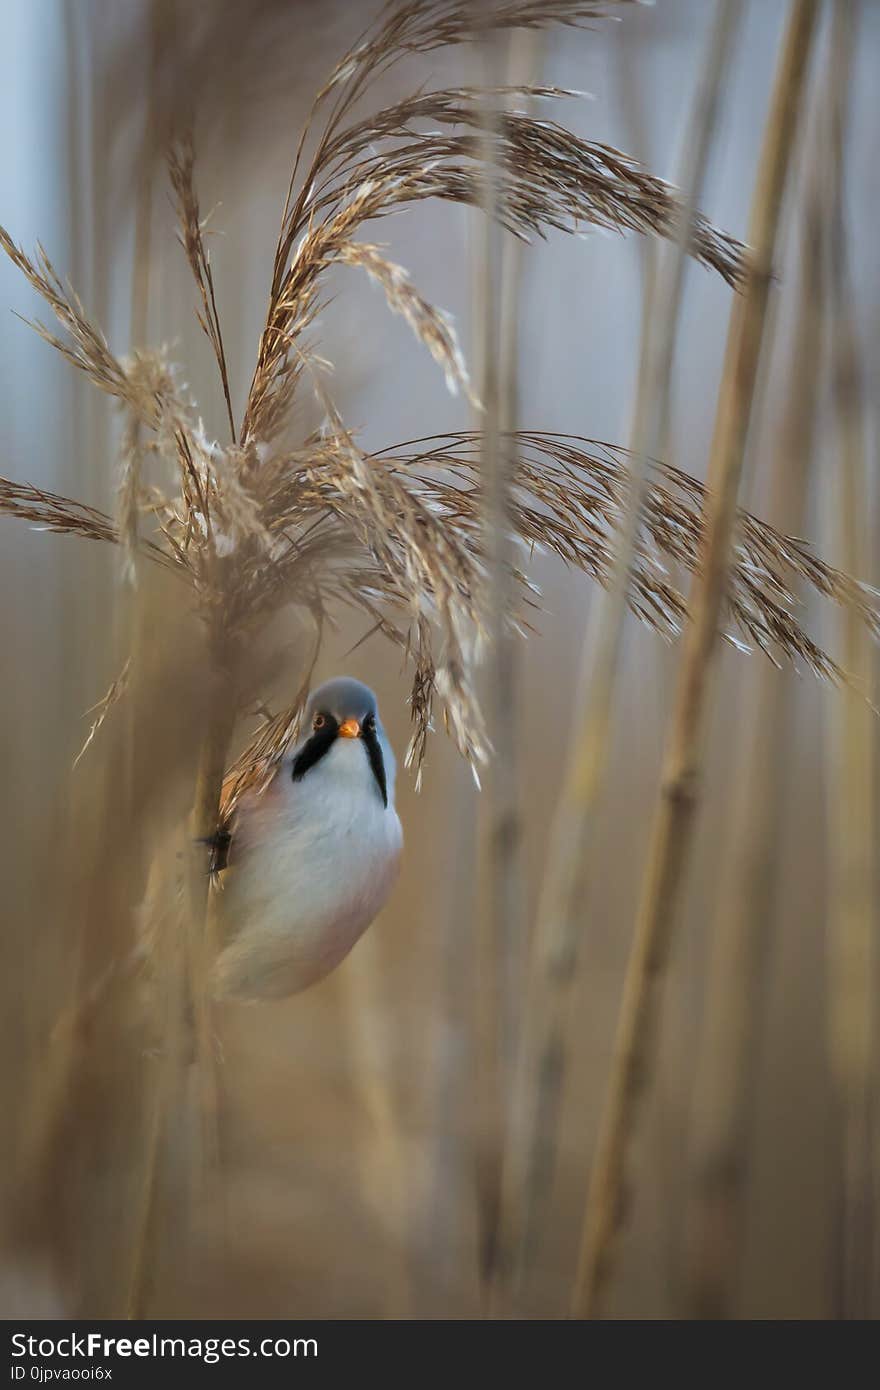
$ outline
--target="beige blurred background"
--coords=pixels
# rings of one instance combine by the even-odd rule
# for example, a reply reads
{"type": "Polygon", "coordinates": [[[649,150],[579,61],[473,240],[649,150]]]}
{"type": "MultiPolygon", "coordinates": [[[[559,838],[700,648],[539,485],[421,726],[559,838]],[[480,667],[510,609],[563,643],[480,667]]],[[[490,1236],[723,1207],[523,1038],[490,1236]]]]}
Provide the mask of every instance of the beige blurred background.
{"type": "MultiPolygon", "coordinates": [[[[278,1005],[223,1014],[225,1210],[206,1221],[198,1257],[177,1258],[171,1196],[149,1306],[157,1316],[476,1316],[479,1307],[474,1248],[473,944],[481,902],[481,796],[441,731],[430,745],[422,792],[401,772],[398,803],[407,841],[401,882],[388,908],[340,971],[306,995],[278,1005]]],[[[40,239],[120,353],[133,344],[171,343],[212,431],[223,426],[211,359],[191,311],[194,294],[174,230],[164,167],[150,156],[164,129],[194,112],[202,208],[214,207],[212,256],[236,402],[247,390],[295,136],[322,76],[375,9],[365,0],[232,4],[224,0],[9,0],[0,17],[0,220],[25,247],[40,239]]],[[[18,1204],[19,1161],[34,1094],[51,1067],[51,1029],[64,1003],[76,947],[59,865],[69,869],[104,752],[100,739],[71,775],[92,706],[117,672],[118,572],[113,555],[3,519],[0,525],[0,720],[3,971],[1,1006],[4,1206],[18,1204]]],[[[837,1164],[826,1033],[828,742],[832,691],[785,671],[786,727],[770,941],[753,1010],[760,1052],[749,1146],[744,1257],[732,1310],[737,1317],[832,1317],[837,1164]]],[[[560,1161],[523,1307],[532,1317],[564,1316],[671,696],[675,652],[629,620],[593,904],[584,932],[560,1161]]],[[[632,1206],[608,1311],[622,1317],[681,1317],[688,1139],[705,1004],[707,946],[733,841],[732,799],[745,762],[745,691],[765,658],[723,651],[695,855],[669,981],[658,1078],[640,1134],[632,1206]]],[[[645,248],[636,238],[599,233],[539,241],[524,254],[519,361],[520,423],[626,443],[636,381],[645,248]]],[[[145,1050],[114,1080],[111,1029],[95,1028],[82,1065],[97,1082],[78,1099],[77,1129],[54,1169],[55,1205],[40,1229],[10,1227],[0,1289],[5,1314],[115,1315],[137,1176],[137,1142],[119,1098],[156,1060],[145,1050]]],[[[560,117],[578,133],[631,152],[672,179],[712,8],[698,0],[664,0],[583,33],[549,33],[533,51],[540,78],[592,94],[563,104],[560,117]]],[[[10,313],[0,319],[0,472],[111,507],[116,420],[110,407],[10,313]]],[[[447,395],[440,373],[363,277],[341,269],[320,326],[321,350],[336,363],[335,396],[370,448],[468,424],[467,403],[447,395]]],[[[589,582],[537,556],[544,612],[521,654],[520,744],[528,918],[533,917],[572,719],[576,666],[592,598],[589,582]]],[[[751,0],[728,74],[702,210],[742,238],[785,8],[781,0],[751,0]]],[[[880,388],[876,65],[880,44],[880,4],[861,8],[847,159],[848,225],[868,402],[880,388]]],[[[704,477],[731,295],[722,282],[696,265],[689,267],[676,365],[669,458],[704,477]]],[[[399,213],[376,233],[429,298],[453,312],[463,342],[470,345],[476,214],[433,204],[399,213]]],[[[772,345],[763,362],[760,418],[751,438],[746,489],[760,512],[790,365],[799,200],[790,198],[772,345]]],[[[320,677],[345,669],[373,685],[398,754],[408,740],[407,683],[398,655],[375,637],[345,658],[362,631],[346,619],[321,655],[320,677]]],[[[808,535],[827,549],[833,536],[834,458],[821,405],[808,535]]],[[[478,77],[474,56],[459,48],[417,61],[395,75],[389,96],[430,75],[450,84],[478,77]]],[[[10,265],[0,264],[0,305],[33,316],[33,297],[10,265]]],[[[877,435],[874,412],[867,422],[873,510],[877,435]]],[[[831,643],[828,615],[808,615],[831,643]]]]}

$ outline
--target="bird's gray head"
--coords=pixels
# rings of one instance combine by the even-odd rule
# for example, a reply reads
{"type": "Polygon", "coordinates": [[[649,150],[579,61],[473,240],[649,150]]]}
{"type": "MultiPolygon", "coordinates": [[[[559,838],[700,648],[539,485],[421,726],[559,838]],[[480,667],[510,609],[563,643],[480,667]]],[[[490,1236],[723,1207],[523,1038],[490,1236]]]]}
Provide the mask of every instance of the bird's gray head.
{"type": "Polygon", "coordinates": [[[376,696],[369,687],[354,678],[342,676],[331,679],[320,686],[310,695],[306,709],[306,723],[312,727],[317,716],[333,718],[339,727],[352,719],[361,729],[371,717],[374,721],[379,716],[376,696]]]}
{"type": "Polygon", "coordinates": [[[379,718],[377,700],[371,689],[354,678],[338,677],[324,683],[311,694],[306,707],[304,724],[305,740],[293,758],[292,775],[294,781],[301,780],[329,751],[338,739],[361,740],[375,779],[378,791],[386,808],[393,793],[395,761],[379,718]]]}

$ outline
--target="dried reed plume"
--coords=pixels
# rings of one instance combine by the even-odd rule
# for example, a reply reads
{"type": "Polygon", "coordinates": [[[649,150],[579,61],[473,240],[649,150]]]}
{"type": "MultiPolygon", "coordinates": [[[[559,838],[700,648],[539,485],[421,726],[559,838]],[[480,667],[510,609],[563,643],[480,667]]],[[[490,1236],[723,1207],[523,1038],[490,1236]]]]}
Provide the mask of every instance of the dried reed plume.
{"type": "MultiPolygon", "coordinates": [[[[362,454],[351,435],[314,437],[303,449],[263,465],[277,479],[260,514],[272,550],[262,571],[262,533],[251,534],[249,592],[257,618],[282,601],[298,601],[318,611],[342,601],[366,613],[389,639],[404,647],[412,640],[418,668],[413,703],[413,760],[423,758],[437,673],[425,675],[432,649],[423,627],[412,637],[398,623],[406,618],[406,583],[425,583],[438,606],[463,604],[471,631],[479,632],[478,594],[485,570],[479,473],[480,435],[464,432],[410,441],[378,453],[362,454]],[[299,547],[282,539],[290,523],[292,491],[302,535],[299,547]],[[362,468],[370,486],[367,498],[360,496],[354,468],[362,468]],[[403,524],[419,542],[404,550],[403,524]],[[286,587],[301,581],[304,593],[286,587]]],[[[629,453],[624,448],[561,433],[518,431],[504,433],[500,446],[512,469],[511,515],[522,549],[522,565],[512,571],[520,600],[511,618],[524,630],[535,622],[539,596],[524,569],[528,554],[541,548],[607,586],[612,574],[615,535],[629,494],[629,453]]],[[[802,539],[786,535],[742,510],[727,595],[728,640],[737,645],[752,642],[777,663],[782,657],[838,684],[850,677],[808,634],[799,620],[795,581],[807,583],[833,602],[852,609],[875,636],[880,632],[880,604],[876,590],[828,564],[802,539]]],[[[705,530],[703,485],[670,465],[652,464],[627,604],[637,617],[668,639],[678,636],[686,619],[687,602],[668,574],[672,562],[698,574],[705,530]]],[[[31,486],[0,480],[0,508],[50,531],[121,543],[120,528],[108,514],[31,486]]],[[[180,572],[201,591],[198,491],[191,491],[188,518],[164,498],[145,497],[141,508],[157,517],[159,539],[140,542],[145,556],[180,572]]],[[[295,712],[284,713],[258,734],[252,751],[255,762],[278,755],[293,733],[295,712]]],[[[484,756],[471,714],[456,723],[450,713],[450,724],[471,756],[484,756]]],[[[241,597],[228,609],[238,625],[245,621],[241,597]]],[[[221,553],[234,540],[220,532],[221,553]]],[[[228,479],[211,471],[212,487],[228,479]]],[[[206,492],[209,516],[213,491],[206,492]]]]}
{"type": "MultiPolygon", "coordinates": [[[[3,484],[2,508],[54,527],[125,543],[128,572],[134,547],[178,572],[193,590],[217,650],[250,632],[280,605],[293,600],[318,617],[339,600],[359,608],[412,657],[414,668],[410,760],[420,764],[437,694],[460,751],[477,763],[488,753],[473,688],[473,666],[480,646],[486,569],[476,524],[475,501],[436,478],[429,484],[400,469],[392,455],[366,456],[342,421],[321,380],[321,364],[303,338],[321,305],[324,272],[339,263],[365,269],[440,364],[450,385],[471,391],[451,322],[374,245],[353,240],[361,224],[428,196],[481,205],[481,169],[489,158],[499,170],[498,217],[517,236],[594,225],[670,235],[679,208],[674,191],[618,152],[579,140],[562,126],[511,108],[489,132],[477,90],[465,88],[425,91],[368,116],[351,119],[351,110],[377,77],[406,54],[472,40],[476,33],[469,5],[435,3],[389,6],[366,37],[341,60],[317,98],[300,144],[276,247],[266,320],[241,426],[236,430],[211,261],[195,186],[192,142],[182,139],[169,158],[182,242],[197,284],[199,321],[212,347],[222,384],[231,442],[222,446],[206,436],[172,366],[160,352],[117,358],[41,249],[32,260],[1,231],[2,246],[46,302],[65,332],[60,337],[37,325],[43,336],[123,406],[128,416],[121,463],[120,507],[116,525],[65,499],[28,496],[20,486],[3,484]],[[294,449],[280,443],[290,405],[304,372],[324,407],[326,428],[294,449]],[[177,490],[146,482],[155,457],[176,467],[177,490]],[[307,142],[316,145],[303,169],[307,142]]],[[[565,503],[561,525],[536,495],[514,518],[530,542],[544,540],[601,578],[610,539],[590,545],[591,519],[565,503]]],[[[489,5],[479,28],[584,24],[603,12],[594,4],[489,5]]],[[[742,271],[742,250],[735,241],[696,218],[691,251],[734,283],[742,271]]],[[[667,594],[656,564],[638,605],[649,620],[674,628],[684,610],[679,595],[667,594]]],[[[555,87],[504,88],[506,100],[565,97],[555,87]]]]}

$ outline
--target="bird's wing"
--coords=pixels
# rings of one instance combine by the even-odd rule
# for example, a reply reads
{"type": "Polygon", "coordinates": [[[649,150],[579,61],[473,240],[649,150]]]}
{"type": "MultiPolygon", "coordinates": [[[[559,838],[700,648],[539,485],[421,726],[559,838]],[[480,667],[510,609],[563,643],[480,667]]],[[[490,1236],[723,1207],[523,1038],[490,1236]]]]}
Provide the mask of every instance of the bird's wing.
{"type": "Polygon", "coordinates": [[[280,761],[295,739],[301,711],[301,704],[282,711],[266,721],[226,774],[221,792],[219,822],[216,833],[212,840],[212,872],[218,872],[226,867],[235,835],[236,811],[243,798],[259,797],[268,789],[277,774],[280,761]]]}

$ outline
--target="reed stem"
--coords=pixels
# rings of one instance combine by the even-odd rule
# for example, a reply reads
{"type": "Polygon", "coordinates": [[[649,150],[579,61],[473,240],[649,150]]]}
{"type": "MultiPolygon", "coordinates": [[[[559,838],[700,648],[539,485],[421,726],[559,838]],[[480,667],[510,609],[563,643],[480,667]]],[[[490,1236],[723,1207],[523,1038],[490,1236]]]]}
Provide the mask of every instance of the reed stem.
{"type": "Polygon", "coordinates": [[[684,636],[680,673],[664,759],[661,793],[653,829],[640,909],[626,975],[608,1089],[589,1187],[572,1306],[573,1316],[594,1317],[611,1272],[615,1243],[620,1230],[629,1153],[642,1098],[650,1082],[663,978],[688,860],[700,772],[702,734],[709,692],[709,680],[729,568],[739,486],[755,388],[783,195],[786,187],[792,141],[799,117],[818,6],[816,0],[793,0],[775,84],[750,219],[750,257],[743,294],[733,304],[710,463],[704,566],[694,582],[690,619],[684,636]]]}
{"type": "Polygon", "coordinates": [[[222,785],[236,713],[236,703],[230,691],[220,688],[209,701],[208,722],[204,732],[197,765],[193,807],[189,821],[183,921],[171,909],[172,939],[160,945],[157,954],[166,962],[167,978],[159,981],[164,1019],[161,1066],[152,1102],[125,1315],[131,1319],[143,1317],[150,1290],[150,1276],[155,1250],[163,1155],[171,1111],[177,1097],[185,1096],[184,1073],[190,1065],[196,1067],[202,1145],[199,1166],[203,1179],[219,1162],[219,1096],[212,1017],[208,991],[208,973],[211,954],[208,850],[205,843],[216,831],[222,785]]]}
{"type": "MultiPolygon", "coordinates": [[[[835,1294],[835,1315],[849,1320],[871,1317],[874,1245],[872,1046],[875,1022],[875,853],[876,809],[873,783],[876,753],[874,713],[866,699],[872,688],[870,645],[849,611],[841,619],[845,664],[861,688],[846,688],[833,704],[829,730],[829,809],[830,899],[828,942],[828,1041],[840,1135],[835,1294]]],[[[828,280],[831,315],[832,397],[838,454],[837,559],[859,574],[870,574],[869,497],[864,431],[864,392],[849,270],[843,177],[852,61],[859,6],[837,0],[833,12],[830,78],[830,131],[831,207],[828,280]]]]}
{"type": "MultiPolygon", "coordinates": [[[[745,1197],[751,1114],[761,1026],[763,976],[768,950],[784,810],[787,753],[790,749],[789,701],[793,694],[790,676],[765,662],[754,675],[746,693],[741,720],[748,742],[738,782],[732,832],[734,847],[722,885],[710,946],[702,1040],[699,1048],[690,1145],[688,1211],[686,1217],[686,1303],[690,1317],[718,1319],[732,1316],[745,1230],[745,1197]]],[[[824,164],[814,157],[810,164],[802,240],[798,312],[794,329],[788,398],[775,457],[768,515],[792,534],[801,534],[805,518],[823,345],[821,301],[825,176],[824,164]]]]}
{"type": "Polygon", "coordinates": [[[630,578],[648,483],[649,461],[658,455],[667,416],[672,363],[687,254],[716,125],[726,61],[742,7],[741,0],[721,0],[685,133],[679,182],[685,193],[674,241],[662,263],[645,316],[642,368],[632,430],[633,459],[630,493],[615,555],[614,569],[607,594],[599,598],[598,621],[584,638],[577,708],[585,709],[571,736],[566,775],[549,840],[550,851],[531,954],[530,994],[515,1083],[513,1133],[506,1158],[503,1187],[503,1242],[515,1290],[530,1259],[554,1163],[560,1122],[561,1096],[567,1064],[567,1031],[577,967],[597,811],[605,782],[615,689],[630,578]]]}
{"type": "Polygon", "coordinates": [[[187,960],[188,994],[195,1036],[194,1060],[196,1065],[203,1151],[202,1158],[208,1172],[215,1170],[219,1162],[219,1121],[220,1099],[216,1060],[216,1050],[209,985],[209,971],[215,948],[210,897],[209,842],[217,831],[223,779],[229,760],[229,749],[237,713],[237,705],[233,687],[224,678],[213,693],[208,723],[203,735],[197,770],[193,809],[191,815],[188,863],[187,960]]]}
{"type": "MultiPolygon", "coordinates": [[[[504,1299],[507,1270],[497,1226],[501,1219],[502,1173],[510,1120],[510,1105],[520,1001],[524,983],[525,924],[518,724],[520,675],[516,633],[511,620],[516,603],[514,529],[511,511],[514,452],[503,442],[518,425],[519,328],[523,245],[516,238],[499,235],[500,193],[496,183],[491,195],[496,203],[486,209],[482,278],[485,286],[483,463],[486,491],[486,524],[489,565],[489,658],[487,707],[495,756],[489,773],[486,840],[490,950],[498,997],[496,1082],[499,1125],[492,1161],[492,1221],[496,1229],[486,1231],[483,1260],[490,1312],[496,1315],[504,1299]],[[497,296],[491,286],[497,273],[497,296]]],[[[540,35],[525,32],[512,35],[507,50],[505,81],[508,86],[539,80],[540,35]]]]}

